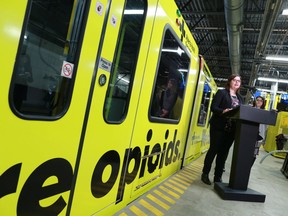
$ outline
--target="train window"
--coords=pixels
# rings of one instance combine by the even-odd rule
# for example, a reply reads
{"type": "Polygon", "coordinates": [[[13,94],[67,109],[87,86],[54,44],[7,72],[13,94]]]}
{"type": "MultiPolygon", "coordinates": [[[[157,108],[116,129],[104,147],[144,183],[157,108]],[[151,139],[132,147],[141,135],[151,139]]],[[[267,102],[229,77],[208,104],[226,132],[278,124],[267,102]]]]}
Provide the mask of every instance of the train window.
{"type": "Polygon", "coordinates": [[[122,23],[120,29],[118,42],[113,63],[113,66],[105,101],[104,114],[105,120],[110,123],[123,121],[124,118],[127,112],[133,79],[137,63],[138,54],[141,41],[147,6],[147,0],[127,0],[124,10],[122,23]]]}
{"type": "Polygon", "coordinates": [[[179,41],[173,34],[170,29],[166,29],[161,51],[160,59],[156,81],[154,87],[152,100],[150,106],[150,121],[160,121],[166,119],[179,120],[181,115],[183,103],[185,89],[189,70],[190,58],[186,50],[179,41]]]}
{"type": "Polygon", "coordinates": [[[207,121],[208,114],[208,110],[210,102],[211,89],[207,82],[205,80],[204,87],[201,103],[199,112],[198,117],[198,121],[197,125],[200,126],[205,126],[207,121]]]}
{"type": "Polygon", "coordinates": [[[27,9],[27,15],[22,34],[10,89],[10,95],[9,99],[11,107],[16,114],[24,118],[44,119],[54,117],[55,119],[60,117],[61,113],[64,113],[68,107],[72,92],[72,86],[75,75],[76,62],[78,61],[79,43],[81,25],[83,21],[84,4],[85,0],[64,0],[58,1],[36,0],[31,0],[27,9]]]}

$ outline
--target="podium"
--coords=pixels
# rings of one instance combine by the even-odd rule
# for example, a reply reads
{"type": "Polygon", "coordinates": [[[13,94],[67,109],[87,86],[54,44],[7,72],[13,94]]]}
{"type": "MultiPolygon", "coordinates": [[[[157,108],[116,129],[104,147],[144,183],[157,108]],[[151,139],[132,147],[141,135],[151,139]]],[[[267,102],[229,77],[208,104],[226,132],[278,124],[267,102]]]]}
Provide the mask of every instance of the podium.
{"type": "Polygon", "coordinates": [[[255,108],[248,105],[240,105],[239,107],[228,112],[223,115],[236,121],[236,130],[233,153],[230,176],[229,183],[216,182],[214,185],[214,188],[221,198],[225,200],[236,200],[240,201],[261,202],[265,202],[265,195],[254,190],[248,188],[249,177],[254,158],[255,145],[259,131],[259,124],[274,125],[276,124],[277,114],[275,111],[269,111],[255,108]]]}

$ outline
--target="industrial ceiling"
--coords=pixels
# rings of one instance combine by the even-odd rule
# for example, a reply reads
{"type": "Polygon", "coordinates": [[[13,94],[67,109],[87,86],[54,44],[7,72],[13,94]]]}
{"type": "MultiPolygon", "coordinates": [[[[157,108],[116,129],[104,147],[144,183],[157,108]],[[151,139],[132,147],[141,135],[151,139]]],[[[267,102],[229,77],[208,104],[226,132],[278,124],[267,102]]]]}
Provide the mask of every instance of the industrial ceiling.
{"type": "MultiPolygon", "coordinates": [[[[261,81],[256,80],[259,77],[263,77],[284,80],[288,80],[288,62],[284,63],[279,61],[266,60],[266,56],[271,55],[284,56],[288,56],[288,16],[282,15],[283,9],[288,8],[288,1],[282,0],[175,0],[183,16],[199,47],[199,54],[203,55],[216,82],[219,87],[224,86],[229,75],[234,74],[240,74],[244,85],[255,86],[259,89],[264,89],[271,90],[273,82],[261,81]]],[[[287,92],[287,83],[277,83],[279,91],[287,92]]]]}

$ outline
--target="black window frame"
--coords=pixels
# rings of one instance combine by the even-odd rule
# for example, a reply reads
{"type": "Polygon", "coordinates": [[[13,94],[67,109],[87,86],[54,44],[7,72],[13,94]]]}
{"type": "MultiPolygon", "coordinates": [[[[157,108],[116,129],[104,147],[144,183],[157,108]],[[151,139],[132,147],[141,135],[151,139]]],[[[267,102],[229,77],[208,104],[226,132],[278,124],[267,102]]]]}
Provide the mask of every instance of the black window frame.
{"type": "MultiPolygon", "coordinates": [[[[190,68],[191,62],[191,54],[179,38],[178,36],[173,29],[169,24],[166,24],[163,30],[162,36],[162,40],[161,45],[159,51],[158,61],[156,69],[154,78],[154,82],[151,94],[148,115],[149,121],[157,123],[178,124],[181,119],[182,114],[184,105],[185,98],[187,87],[187,83],[189,75],[190,68]],[[183,85],[184,89],[181,89],[181,93],[179,94],[182,100],[181,109],[178,113],[178,118],[174,119],[174,118],[159,117],[158,114],[155,114],[155,102],[157,99],[157,88],[158,76],[160,77],[161,76],[159,71],[161,66],[161,60],[163,53],[163,45],[164,47],[166,32],[169,31],[173,37],[173,40],[178,44],[178,48],[182,49],[187,57],[188,60],[187,65],[187,72],[184,77],[180,78],[180,76],[178,80],[179,82],[184,81],[181,83],[177,83],[179,84],[178,89],[179,91],[180,85],[183,85]]],[[[158,82],[158,86],[159,88],[159,84],[158,82]]]]}
{"type": "MultiPolygon", "coordinates": [[[[46,120],[50,121],[57,120],[63,117],[68,110],[71,102],[74,86],[75,79],[77,74],[77,70],[81,52],[84,35],[91,3],[91,0],[77,0],[73,1],[72,6],[77,1],[78,6],[77,10],[77,14],[81,16],[81,20],[79,22],[79,17],[75,18],[73,15],[73,21],[70,22],[76,23],[73,30],[77,31],[76,38],[69,38],[69,45],[70,50],[75,50],[73,59],[74,57],[73,65],[74,65],[72,78],[71,78],[69,86],[65,90],[65,98],[62,100],[65,102],[63,106],[61,111],[54,115],[48,115],[36,113],[26,113],[20,110],[15,105],[15,99],[14,94],[17,72],[21,55],[26,48],[25,46],[26,34],[28,28],[29,22],[30,17],[33,4],[33,0],[29,0],[27,6],[24,20],[19,41],[19,44],[16,56],[16,60],[14,66],[13,73],[10,85],[9,94],[9,102],[10,108],[15,115],[22,119],[29,120],[46,120]],[[72,43],[78,38],[76,46],[72,43]]],[[[56,38],[50,37],[51,41],[53,40],[54,44],[63,43],[63,41],[59,42],[59,38],[55,37],[56,38]]],[[[68,53],[66,61],[69,61],[69,55],[68,53]]],[[[70,20],[73,14],[71,10],[71,12],[70,20]]],[[[48,3],[43,0],[43,4],[48,3]]],[[[43,34],[43,38],[48,37],[43,34]]],[[[47,77],[43,77],[44,80],[47,77]]],[[[48,79],[52,79],[50,76],[48,79]]],[[[64,88],[61,85],[60,88],[64,88]]],[[[59,72],[61,75],[61,70],[59,72]]]]}

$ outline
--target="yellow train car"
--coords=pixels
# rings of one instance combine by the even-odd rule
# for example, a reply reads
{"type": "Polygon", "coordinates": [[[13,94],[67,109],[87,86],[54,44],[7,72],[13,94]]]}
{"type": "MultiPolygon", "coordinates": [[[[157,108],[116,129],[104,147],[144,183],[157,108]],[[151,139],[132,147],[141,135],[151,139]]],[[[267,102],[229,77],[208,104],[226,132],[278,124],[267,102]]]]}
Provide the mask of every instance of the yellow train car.
{"type": "Polygon", "coordinates": [[[193,110],[190,123],[185,153],[184,161],[184,165],[188,164],[192,161],[196,159],[203,153],[207,151],[210,145],[209,128],[209,120],[211,116],[211,112],[210,108],[212,101],[213,97],[217,90],[217,86],[205,61],[201,55],[200,57],[200,62],[199,66],[200,66],[198,78],[196,94],[197,96],[194,101],[193,110]]]}
{"type": "Polygon", "coordinates": [[[194,109],[200,62],[198,48],[173,0],[117,0],[111,1],[87,0],[61,0],[57,1],[37,0],[21,1],[11,0],[2,2],[0,12],[0,52],[2,63],[0,102],[1,159],[0,168],[0,211],[1,215],[111,215],[180,169],[183,164],[188,131],[191,121],[199,121],[190,117],[194,109]]]}
{"type": "Polygon", "coordinates": [[[269,125],[267,130],[267,134],[265,142],[264,149],[268,152],[275,152],[271,155],[281,158],[285,158],[286,157],[286,153],[274,151],[277,150],[283,150],[283,147],[284,147],[284,150],[287,150],[287,146],[286,142],[283,142],[284,146],[283,146],[279,149],[277,146],[276,137],[281,134],[284,134],[286,137],[288,133],[288,112],[287,112],[282,111],[277,114],[277,119],[276,124],[275,126],[269,125]]]}

